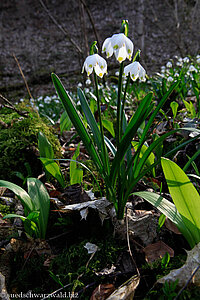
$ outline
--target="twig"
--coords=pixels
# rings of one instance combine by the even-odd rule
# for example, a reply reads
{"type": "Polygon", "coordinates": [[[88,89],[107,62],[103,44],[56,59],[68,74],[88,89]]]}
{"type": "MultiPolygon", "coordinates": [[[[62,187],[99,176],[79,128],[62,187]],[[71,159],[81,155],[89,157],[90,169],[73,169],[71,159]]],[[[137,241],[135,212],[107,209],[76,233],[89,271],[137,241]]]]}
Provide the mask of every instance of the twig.
{"type": "Polygon", "coordinates": [[[29,97],[33,99],[33,98],[30,91],[27,81],[28,80],[26,80],[20,65],[18,60],[14,53],[13,52],[13,56],[17,64],[23,79],[27,89],[29,96],[29,97]]]}
{"type": "Polygon", "coordinates": [[[80,16],[80,23],[82,23],[81,26],[84,38],[86,52],[86,56],[90,55],[89,54],[88,40],[86,30],[85,16],[84,7],[83,3],[79,0],[79,4],[80,16]]]}
{"type": "Polygon", "coordinates": [[[4,106],[13,110],[19,114],[20,115],[24,117],[28,117],[28,112],[22,112],[17,109],[12,103],[1,94],[0,93],[0,98],[6,103],[8,104],[6,105],[4,105],[4,106]]]}
{"type": "Polygon", "coordinates": [[[93,29],[95,37],[97,41],[98,47],[100,47],[100,39],[96,29],[94,21],[90,11],[88,7],[85,2],[85,0],[80,0],[83,5],[84,6],[87,13],[93,29]]]}
{"type": "Polygon", "coordinates": [[[178,298],[181,294],[186,288],[190,282],[193,278],[196,273],[199,269],[200,267],[200,263],[198,266],[194,271],[186,283],[183,287],[179,292],[175,298],[173,299],[175,300],[179,299],[178,298]]]}
{"type": "Polygon", "coordinates": [[[41,300],[44,300],[50,298],[52,298],[52,296],[61,291],[67,287],[73,284],[71,283],[68,284],[62,287],[57,290],[46,296],[41,300]]]}
{"type": "Polygon", "coordinates": [[[127,206],[125,209],[125,213],[126,227],[127,241],[128,247],[128,251],[133,262],[135,266],[138,276],[139,277],[140,277],[140,273],[135,261],[133,257],[132,252],[130,246],[129,231],[128,225],[127,210],[127,206]]]}
{"type": "Polygon", "coordinates": [[[68,30],[64,28],[63,27],[62,25],[58,23],[56,19],[55,19],[47,8],[42,0],[39,0],[40,3],[46,12],[47,14],[53,22],[62,32],[68,39],[71,43],[76,49],[78,52],[78,53],[82,55],[83,53],[82,49],[78,46],[76,42],[70,37],[70,34],[68,30]]]}

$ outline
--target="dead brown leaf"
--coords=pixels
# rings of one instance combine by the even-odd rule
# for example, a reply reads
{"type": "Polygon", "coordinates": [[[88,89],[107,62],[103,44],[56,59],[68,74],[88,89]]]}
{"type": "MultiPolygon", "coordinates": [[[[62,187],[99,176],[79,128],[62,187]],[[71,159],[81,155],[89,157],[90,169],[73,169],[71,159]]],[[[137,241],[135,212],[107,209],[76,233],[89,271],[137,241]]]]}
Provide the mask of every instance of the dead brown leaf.
{"type": "Polygon", "coordinates": [[[145,254],[145,258],[148,263],[151,263],[157,260],[158,259],[162,258],[165,254],[167,252],[169,253],[170,257],[174,257],[174,250],[167,245],[163,242],[161,241],[156,242],[158,243],[151,244],[144,248],[143,250],[145,254]]]}
{"type": "Polygon", "coordinates": [[[102,300],[107,299],[108,296],[112,294],[111,293],[115,290],[115,288],[113,284],[100,284],[93,292],[91,297],[90,300],[102,300]]]}
{"type": "Polygon", "coordinates": [[[181,234],[181,233],[173,222],[166,217],[165,224],[166,228],[175,233],[176,234],[181,234]]]}

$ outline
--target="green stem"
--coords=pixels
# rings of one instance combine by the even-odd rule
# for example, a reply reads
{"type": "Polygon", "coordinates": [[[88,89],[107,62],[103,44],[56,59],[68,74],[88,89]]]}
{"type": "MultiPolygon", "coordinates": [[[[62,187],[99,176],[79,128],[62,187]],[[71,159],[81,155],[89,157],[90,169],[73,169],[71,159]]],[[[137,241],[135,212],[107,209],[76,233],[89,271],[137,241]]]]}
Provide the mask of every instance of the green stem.
{"type": "Polygon", "coordinates": [[[121,105],[121,100],[122,84],[122,79],[124,63],[122,62],[120,65],[120,70],[118,84],[118,94],[117,111],[117,130],[116,134],[117,142],[116,140],[117,146],[118,149],[119,145],[121,138],[121,120],[122,116],[121,105]]]}
{"type": "Polygon", "coordinates": [[[121,120],[120,129],[122,133],[123,130],[123,117],[124,117],[123,113],[126,99],[126,95],[128,86],[130,81],[130,74],[127,78],[126,82],[126,86],[125,87],[123,99],[122,103],[121,112],[121,120]]]}
{"type": "Polygon", "coordinates": [[[94,78],[96,90],[97,102],[97,106],[99,122],[101,135],[102,146],[104,161],[104,167],[106,168],[106,172],[108,176],[109,174],[109,169],[108,156],[106,147],[104,138],[104,134],[102,121],[101,112],[100,99],[98,87],[98,82],[96,73],[94,71],[94,78]]]}

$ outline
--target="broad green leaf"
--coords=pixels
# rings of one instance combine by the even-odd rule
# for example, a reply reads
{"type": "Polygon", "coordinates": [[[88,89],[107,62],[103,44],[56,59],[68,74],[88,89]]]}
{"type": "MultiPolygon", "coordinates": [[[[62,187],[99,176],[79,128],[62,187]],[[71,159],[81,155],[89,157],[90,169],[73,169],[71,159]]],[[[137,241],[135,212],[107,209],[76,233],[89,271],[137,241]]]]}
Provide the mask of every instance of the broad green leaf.
{"type": "Polygon", "coordinates": [[[77,159],[80,153],[80,143],[77,148],[78,149],[76,149],[71,161],[70,162],[70,183],[71,185],[76,184],[81,184],[83,179],[83,170],[77,167],[76,159],[77,159]]]}
{"type": "Polygon", "coordinates": [[[39,211],[40,213],[38,220],[39,220],[38,225],[39,230],[40,232],[40,236],[41,238],[45,238],[46,231],[47,227],[49,213],[50,205],[50,198],[48,193],[45,187],[42,182],[38,179],[34,178],[29,178],[27,179],[28,191],[30,196],[32,200],[34,208],[33,211],[39,211]]]}
{"type": "Polygon", "coordinates": [[[103,122],[102,123],[104,127],[105,128],[109,131],[112,136],[115,137],[115,133],[114,129],[113,122],[110,121],[106,119],[105,119],[101,121],[103,122]]]}
{"type": "Polygon", "coordinates": [[[37,238],[40,237],[39,233],[38,228],[35,222],[27,217],[22,216],[22,215],[13,214],[9,214],[5,216],[4,219],[9,218],[20,218],[24,223],[24,228],[26,233],[32,237],[33,237],[33,236],[37,238]]]}
{"type": "Polygon", "coordinates": [[[64,188],[66,184],[65,185],[65,181],[63,175],[59,166],[58,163],[57,163],[51,159],[43,157],[40,157],[40,159],[44,166],[47,172],[55,178],[56,178],[60,185],[64,188]]]}
{"type": "Polygon", "coordinates": [[[33,207],[32,201],[30,197],[26,191],[20,187],[15,184],[12,183],[7,181],[1,180],[0,181],[0,187],[4,187],[10,189],[20,200],[23,206],[27,212],[30,212],[34,210],[33,207]]]}
{"type": "Polygon", "coordinates": [[[177,227],[187,240],[191,247],[195,247],[195,241],[191,233],[185,224],[182,217],[178,211],[175,205],[166,199],[159,195],[155,193],[151,192],[145,192],[137,192],[132,194],[138,196],[139,196],[147,201],[157,208],[162,213],[170,219],[177,227]]]}
{"type": "Polygon", "coordinates": [[[38,138],[38,145],[41,158],[42,157],[50,158],[54,158],[54,152],[51,144],[48,140],[44,133],[40,132],[39,131],[38,138]]]}
{"type": "Polygon", "coordinates": [[[66,91],[65,90],[61,82],[57,76],[53,73],[52,76],[52,80],[61,101],[73,124],[76,130],[79,135],[92,159],[98,168],[100,173],[102,173],[102,169],[103,170],[101,161],[92,141],[91,137],[87,131],[82,121],[79,116],[77,111],[70,97],[66,91]]]}
{"type": "Polygon", "coordinates": [[[177,102],[173,101],[170,103],[171,110],[172,108],[173,118],[175,118],[176,117],[178,109],[178,105],[179,106],[177,102]]]}
{"type": "Polygon", "coordinates": [[[166,216],[163,214],[161,214],[158,221],[158,230],[157,228],[158,232],[164,224],[166,219],[166,216]]]}
{"type": "Polygon", "coordinates": [[[162,157],[161,162],[162,166],[167,183],[168,187],[174,203],[182,218],[185,224],[191,232],[196,243],[200,242],[200,217],[199,219],[200,211],[200,196],[188,177],[184,172],[177,164],[170,160],[162,157]]]}
{"type": "Polygon", "coordinates": [[[72,125],[72,123],[66,111],[64,111],[61,116],[60,119],[60,130],[62,135],[63,131],[69,131],[71,129],[72,125]]]}

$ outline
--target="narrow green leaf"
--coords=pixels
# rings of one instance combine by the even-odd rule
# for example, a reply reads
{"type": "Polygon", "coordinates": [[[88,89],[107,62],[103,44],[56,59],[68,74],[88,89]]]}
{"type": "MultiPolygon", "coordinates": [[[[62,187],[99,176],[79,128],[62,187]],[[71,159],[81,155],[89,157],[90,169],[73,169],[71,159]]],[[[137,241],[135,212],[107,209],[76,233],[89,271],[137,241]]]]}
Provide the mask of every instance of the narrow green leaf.
{"type": "Polygon", "coordinates": [[[98,148],[100,156],[101,156],[102,161],[104,161],[103,154],[102,144],[101,140],[101,136],[100,131],[93,114],[92,113],[89,106],[84,94],[80,88],[78,88],[78,94],[81,104],[81,106],[82,108],[88,123],[91,129],[93,134],[93,138],[98,148]]]}
{"type": "Polygon", "coordinates": [[[114,182],[116,177],[116,175],[119,170],[120,163],[122,162],[125,155],[128,149],[133,138],[137,132],[138,129],[146,118],[146,112],[150,113],[149,106],[150,105],[152,98],[152,93],[149,93],[140,103],[139,107],[130,121],[126,129],[121,141],[119,145],[119,149],[117,151],[114,159],[112,164],[111,173],[111,178],[112,182],[114,182]]]}
{"type": "Polygon", "coordinates": [[[31,212],[33,210],[33,206],[32,201],[30,197],[26,191],[20,187],[15,184],[12,183],[7,181],[1,180],[0,181],[0,187],[4,187],[9,189],[18,197],[26,211],[29,212],[31,212]]]}
{"type": "Polygon", "coordinates": [[[76,184],[81,184],[83,179],[83,170],[78,168],[77,165],[76,160],[78,157],[80,153],[80,143],[77,148],[78,149],[76,149],[71,161],[70,162],[70,183],[71,185],[76,184]]]}
{"type": "Polygon", "coordinates": [[[30,196],[32,200],[34,207],[33,211],[38,211],[40,212],[38,226],[40,232],[40,236],[41,238],[45,238],[49,214],[50,204],[50,198],[48,193],[45,187],[42,182],[38,179],[34,178],[29,178],[27,179],[28,191],[30,196]]]}
{"type": "Polygon", "coordinates": [[[200,212],[200,196],[188,177],[184,172],[177,164],[170,160],[162,157],[161,162],[162,166],[167,183],[168,187],[174,203],[182,218],[185,223],[185,225],[189,228],[192,235],[197,244],[200,240],[200,220],[199,216],[200,212]]]}
{"type": "Polygon", "coordinates": [[[88,152],[99,170],[100,173],[102,173],[102,164],[100,160],[99,156],[95,148],[91,137],[87,131],[82,121],[79,116],[77,111],[70,97],[66,91],[65,90],[61,82],[57,76],[53,73],[52,76],[52,80],[61,101],[73,124],[76,130],[83,142],[88,152]]]}
{"type": "Polygon", "coordinates": [[[60,119],[60,130],[62,135],[63,131],[69,131],[71,129],[72,125],[72,123],[66,111],[64,111],[61,116],[60,119]]]}

